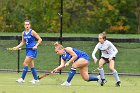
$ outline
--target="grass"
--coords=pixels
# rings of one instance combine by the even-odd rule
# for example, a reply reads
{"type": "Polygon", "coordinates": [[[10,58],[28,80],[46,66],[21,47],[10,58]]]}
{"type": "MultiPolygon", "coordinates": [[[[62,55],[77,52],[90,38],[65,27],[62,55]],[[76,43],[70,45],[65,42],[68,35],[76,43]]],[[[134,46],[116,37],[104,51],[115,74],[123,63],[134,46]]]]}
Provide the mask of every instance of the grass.
{"type": "Polygon", "coordinates": [[[120,76],[122,83],[121,87],[115,87],[115,81],[113,77],[114,76],[107,76],[107,79],[108,81],[105,86],[101,87],[97,82],[85,82],[81,77],[79,74],[76,74],[72,81],[72,86],[67,87],[59,85],[66,80],[67,76],[67,74],[58,75],[56,74],[48,76],[46,79],[41,79],[39,83],[34,85],[28,82],[29,81],[33,78],[32,77],[30,73],[28,73],[26,78],[26,82],[22,84],[16,83],[15,80],[19,78],[21,74],[21,73],[18,74],[14,72],[8,73],[2,73],[1,71],[0,76],[0,93],[46,93],[44,92],[49,93],[94,93],[92,92],[97,93],[139,93],[140,91],[139,86],[140,88],[140,79],[139,77],[125,76],[120,76]]]}

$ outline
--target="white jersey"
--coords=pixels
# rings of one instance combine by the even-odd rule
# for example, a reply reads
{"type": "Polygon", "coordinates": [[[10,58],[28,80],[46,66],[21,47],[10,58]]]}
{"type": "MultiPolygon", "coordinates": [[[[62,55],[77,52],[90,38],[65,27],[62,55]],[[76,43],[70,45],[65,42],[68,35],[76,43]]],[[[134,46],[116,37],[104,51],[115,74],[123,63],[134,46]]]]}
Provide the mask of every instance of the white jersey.
{"type": "Polygon", "coordinates": [[[110,41],[107,40],[103,42],[105,43],[101,44],[100,42],[96,45],[94,50],[92,54],[93,59],[98,59],[95,57],[95,53],[96,53],[98,49],[101,50],[101,54],[102,52],[101,57],[108,58],[110,58],[115,57],[118,52],[118,50],[116,48],[110,41]]]}

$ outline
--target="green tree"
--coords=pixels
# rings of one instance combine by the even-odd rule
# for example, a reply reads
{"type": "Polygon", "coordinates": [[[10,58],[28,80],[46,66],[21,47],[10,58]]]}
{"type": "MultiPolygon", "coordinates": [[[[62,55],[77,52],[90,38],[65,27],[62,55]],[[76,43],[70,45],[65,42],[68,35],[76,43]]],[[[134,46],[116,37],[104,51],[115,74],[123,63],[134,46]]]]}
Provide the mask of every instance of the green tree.
{"type": "MultiPolygon", "coordinates": [[[[140,23],[139,18],[140,20],[139,7],[140,0],[63,0],[63,32],[68,33],[98,33],[103,31],[107,31],[109,33],[140,33],[140,23]]],[[[34,31],[35,30],[38,32],[59,32],[60,25],[60,21],[58,13],[60,12],[60,0],[1,0],[0,3],[0,27],[1,31],[3,31],[14,32],[12,31],[20,32],[24,30],[23,26],[23,22],[26,18],[27,19],[31,20],[34,31]]]]}
{"type": "Polygon", "coordinates": [[[135,2],[136,8],[135,14],[136,14],[138,22],[138,32],[136,32],[140,34],[140,0],[137,0],[137,2],[135,2]]]}

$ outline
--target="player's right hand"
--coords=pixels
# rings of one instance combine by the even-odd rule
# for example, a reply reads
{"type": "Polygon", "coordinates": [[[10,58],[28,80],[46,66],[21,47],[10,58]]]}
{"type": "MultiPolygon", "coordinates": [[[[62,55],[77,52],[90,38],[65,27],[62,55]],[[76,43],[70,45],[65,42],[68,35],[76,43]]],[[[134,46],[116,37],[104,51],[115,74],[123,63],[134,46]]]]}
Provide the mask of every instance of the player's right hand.
{"type": "Polygon", "coordinates": [[[69,62],[68,61],[65,65],[65,67],[69,66],[69,62]]]}

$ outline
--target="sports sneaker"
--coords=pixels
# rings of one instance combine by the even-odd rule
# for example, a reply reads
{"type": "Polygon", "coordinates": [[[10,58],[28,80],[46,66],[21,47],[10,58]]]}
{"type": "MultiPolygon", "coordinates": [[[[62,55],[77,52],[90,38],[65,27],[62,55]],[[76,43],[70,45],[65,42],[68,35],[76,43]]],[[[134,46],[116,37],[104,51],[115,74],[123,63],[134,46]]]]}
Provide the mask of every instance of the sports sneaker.
{"type": "Polygon", "coordinates": [[[38,80],[37,80],[34,79],[28,82],[32,82],[30,83],[35,84],[39,82],[39,80],[38,80]]]}
{"type": "Polygon", "coordinates": [[[62,84],[60,85],[65,86],[71,86],[71,83],[69,83],[66,81],[62,84]]]}
{"type": "Polygon", "coordinates": [[[116,84],[116,87],[120,87],[121,82],[119,80],[116,84]]]}
{"type": "Polygon", "coordinates": [[[22,78],[18,78],[20,79],[16,80],[16,82],[20,83],[24,83],[25,82],[22,78]]]}
{"type": "Polygon", "coordinates": [[[101,86],[103,86],[107,81],[104,79],[102,79],[101,82],[101,86]]]}

